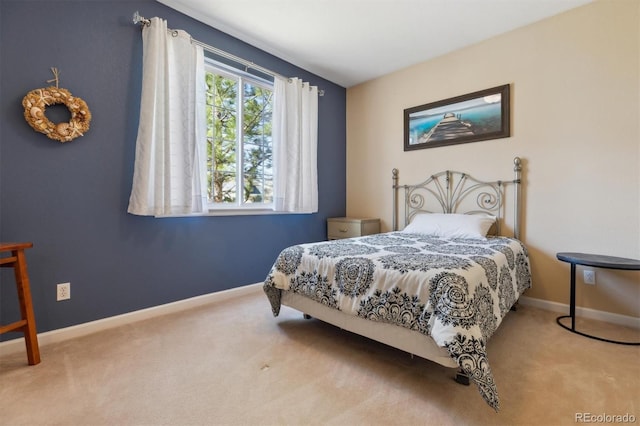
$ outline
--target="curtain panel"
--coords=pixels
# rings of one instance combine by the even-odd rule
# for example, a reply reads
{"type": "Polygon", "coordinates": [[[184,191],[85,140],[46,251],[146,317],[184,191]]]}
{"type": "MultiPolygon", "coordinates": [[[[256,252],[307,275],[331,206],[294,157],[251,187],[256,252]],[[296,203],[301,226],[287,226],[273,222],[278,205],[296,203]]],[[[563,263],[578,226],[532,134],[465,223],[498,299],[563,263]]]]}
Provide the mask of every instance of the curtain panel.
{"type": "Polygon", "coordinates": [[[318,88],[297,78],[286,79],[276,76],[274,80],[273,133],[274,189],[274,210],[283,212],[300,213],[314,213],[318,211],[317,156],[318,108],[318,88]]]}
{"type": "Polygon", "coordinates": [[[137,138],[133,182],[128,209],[130,214],[158,216],[203,213],[206,205],[205,150],[204,141],[206,134],[204,71],[204,56],[202,47],[191,43],[190,34],[180,30],[168,31],[167,22],[159,18],[151,18],[151,24],[142,28],[143,48],[143,75],[139,125],[137,138]]]}

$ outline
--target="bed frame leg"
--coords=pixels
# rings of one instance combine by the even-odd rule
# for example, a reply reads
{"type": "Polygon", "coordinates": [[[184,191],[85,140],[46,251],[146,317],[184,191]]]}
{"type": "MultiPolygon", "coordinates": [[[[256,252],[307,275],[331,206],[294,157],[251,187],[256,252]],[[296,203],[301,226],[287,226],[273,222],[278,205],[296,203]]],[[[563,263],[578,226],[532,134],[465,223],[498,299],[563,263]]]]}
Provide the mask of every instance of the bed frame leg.
{"type": "Polygon", "coordinates": [[[309,320],[307,319],[312,319],[312,316],[309,315],[305,313],[303,314],[303,318],[309,320]]]}
{"type": "Polygon", "coordinates": [[[466,373],[461,370],[459,370],[456,374],[455,378],[454,380],[458,383],[467,386],[471,385],[470,384],[470,378],[466,373]]]}

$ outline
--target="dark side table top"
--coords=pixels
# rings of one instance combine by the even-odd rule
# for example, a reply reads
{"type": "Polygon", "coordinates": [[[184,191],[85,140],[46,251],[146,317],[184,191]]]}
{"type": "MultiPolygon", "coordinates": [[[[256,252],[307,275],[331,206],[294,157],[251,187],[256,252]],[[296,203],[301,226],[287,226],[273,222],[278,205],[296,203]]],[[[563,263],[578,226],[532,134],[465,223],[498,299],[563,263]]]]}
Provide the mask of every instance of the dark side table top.
{"type": "Polygon", "coordinates": [[[564,261],[569,263],[587,266],[624,270],[640,270],[640,260],[634,259],[602,255],[571,252],[561,252],[556,255],[558,260],[564,261]]]}

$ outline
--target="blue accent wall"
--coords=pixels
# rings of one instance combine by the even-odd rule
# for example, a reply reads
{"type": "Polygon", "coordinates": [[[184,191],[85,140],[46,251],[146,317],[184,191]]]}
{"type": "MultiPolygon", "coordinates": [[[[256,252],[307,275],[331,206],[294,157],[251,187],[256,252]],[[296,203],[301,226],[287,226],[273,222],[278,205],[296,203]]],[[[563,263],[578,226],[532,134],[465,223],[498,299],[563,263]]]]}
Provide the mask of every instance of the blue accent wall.
{"type": "MultiPolygon", "coordinates": [[[[48,331],[192,297],[263,281],[278,253],[288,245],[325,239],[327,218],[346,214],[346,90],[152,0],[128,1],[45,1],[1,0],[0,11],[0,241],[32,241],[35,247],[26,252],[38,332],[48,331]],[[171,218],[160,219],[130,215],[126,213],[132,180],[142,75],[142,43],[140,27],[131,22],[135,11],[148,18],[158,16],[167,20],[170,28],[183,29],[197,39],[285,75],[298,76],[326,91],[319,101],[319,210],[318,214],[171,218]],[[52,66],[60,70],[60,86],[86,101],[93,115],[88,134],[63,144],[33,131],[23,118],[22,99],[27,92],[50,85],[52,66]],[[71,282],[71,300],[55,302],[56,283],[71,282]]],[[[0,273],[0,324],[19,319],[13,274],[5,268],[0,273]]],[[[58,122],[52,114],[67,113],[51,106],[46,115],[58,122]]],[[[16,338],[20,334],[8,333],[2,339],[16,338]]]]}

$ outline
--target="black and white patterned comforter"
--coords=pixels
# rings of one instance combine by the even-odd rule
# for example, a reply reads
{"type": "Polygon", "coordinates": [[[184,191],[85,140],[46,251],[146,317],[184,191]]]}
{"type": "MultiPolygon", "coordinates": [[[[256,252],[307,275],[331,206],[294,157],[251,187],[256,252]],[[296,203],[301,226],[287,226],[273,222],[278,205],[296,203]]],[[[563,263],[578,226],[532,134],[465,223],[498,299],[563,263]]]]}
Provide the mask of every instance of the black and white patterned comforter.
{"type": "Polygon", "coordinates": [[[264,290],[270,301],[274,316],[279,315],[281,290],[293,291],[345,313],[375,321],[387,322],[416,331],[432,338],[438,346],[443,347],[478,387],[483,398],[494,410],[499,410],[499,398],[486,354],[486,343],[522,292],[531,286],[530,266],[526,248],[519,240],[502,237],[482,239],[447,239],[421,234],[392,232],[370,236],[292,246],[281,252],[264,283],[264,290]]]}

